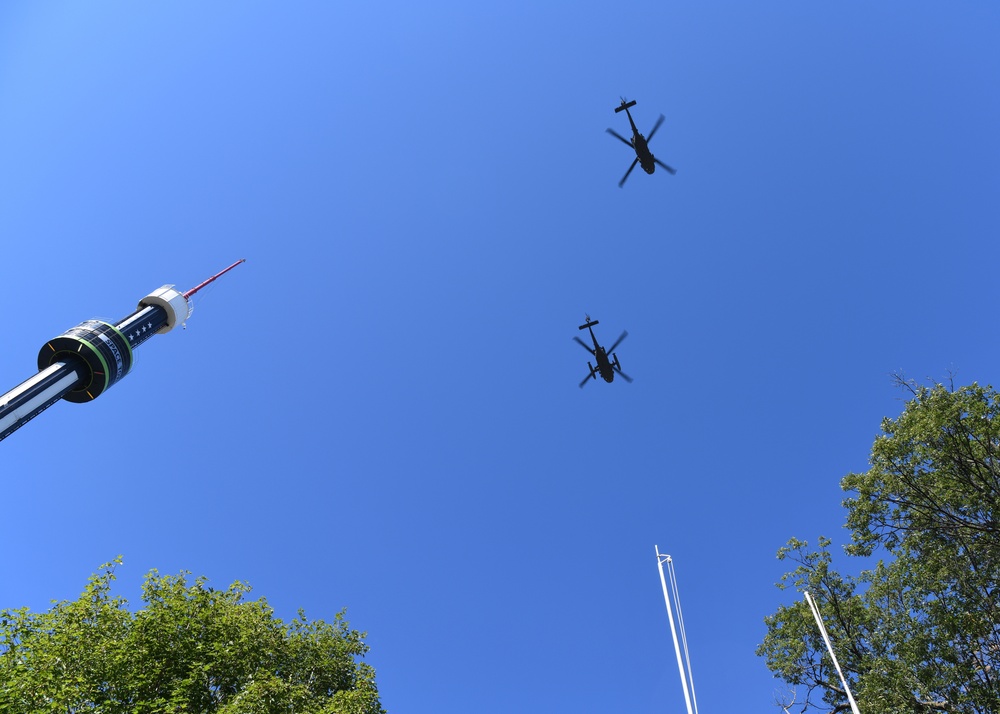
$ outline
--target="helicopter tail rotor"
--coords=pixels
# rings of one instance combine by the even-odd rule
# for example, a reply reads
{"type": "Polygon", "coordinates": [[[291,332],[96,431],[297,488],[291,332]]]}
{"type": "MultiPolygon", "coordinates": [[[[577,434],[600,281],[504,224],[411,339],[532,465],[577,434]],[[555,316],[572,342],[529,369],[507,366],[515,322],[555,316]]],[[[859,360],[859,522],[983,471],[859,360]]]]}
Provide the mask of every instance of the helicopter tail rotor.
{"type": "Polygon", "coordinates": [[[626,101],[623,97],[622,100],[621,105],[615,109],[615,114],[632,107],[636,105],[636,101],[634,100],[630,102],[626,102],[626,101]]]}

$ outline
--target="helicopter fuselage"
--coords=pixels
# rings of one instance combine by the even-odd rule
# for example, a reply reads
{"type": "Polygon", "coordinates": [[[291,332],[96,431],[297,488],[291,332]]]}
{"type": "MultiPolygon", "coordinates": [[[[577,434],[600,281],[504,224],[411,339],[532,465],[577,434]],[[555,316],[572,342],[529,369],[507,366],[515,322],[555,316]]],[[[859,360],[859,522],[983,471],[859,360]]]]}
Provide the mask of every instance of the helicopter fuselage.
{"type": "Polygon", "coordinates": [[[647,174],[653,174],[655,170],[655,164],[654,157],[648,147],[646,138],[639,132],[627,108],[625,110],[629,120],[632,129],[633,135],[631,142],[632,146],[635,151],[641,167],[647,174]]]}
{"type": "Polygon", "coordinates": [[[614,378],[614,371],[604,348],[596,344],[595,338],[595,356],[597,363],[597,369],[600,375],[606,382],[611,383],[614,378]]]}
{"type": "MultiPolygon", "coordinates": [[[[604,380],[609,383],[613,382],[614,376],[614,370],[605,348],[599,344],[593,332],[592,328],[588,323],[587,327],[590,333],[594,347],[593,353],[597,363],[597,369],[591,368],[592,372],[597,371],[604,380]]],[[[617,358],[613,359],[617,364],[617,358]]]]}

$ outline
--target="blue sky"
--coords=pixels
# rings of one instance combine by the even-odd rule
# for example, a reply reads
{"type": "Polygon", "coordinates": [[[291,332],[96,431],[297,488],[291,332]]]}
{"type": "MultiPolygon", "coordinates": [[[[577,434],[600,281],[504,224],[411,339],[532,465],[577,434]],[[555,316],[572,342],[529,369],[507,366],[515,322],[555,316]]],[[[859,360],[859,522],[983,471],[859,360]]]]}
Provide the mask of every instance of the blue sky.
{"type": "Polygon", "coordinates": [[[0,235],[3,239],[1,389],[30,377],[41,344],[87,318],[118,319],[165,282],[187,289],[240,257],[248,261],[198,296],[188,329],[157,337],[138,348],[132,374],[92,404],[59,403],[2,443],[4,507],[0,606],[46,608],[50,599],[75,597],[98,565],[121,553],[120,594],[135,601],[145,572],[191,570],[218,585],[245,579],[283,615],[328,618],[345,605],[352,625],[367,631],[384,705],[392,712],[682,711],[683,703],[654,559],[654,543],[676,560],[701,709],[771,711],[775,681],[752,652],[765,633],[762,618],[795,595],[773,588],[784,569],[773,554],[790,536],[846,543],[839,478],[864,467],[881,419],[903,408],[889,375],[995,383],[998,346],[995,324],[1000,144],[1000,8],[994,3],[502,3],[13,3],[0,8],[0,235]],[[627,133],[626,117],[612,112],[622,94],[638,102],[632,113],[643,133],[666,117],[650,148],[679,174],[637,172],[616,188],[632,157],[605,129],[627,133]],[[571,341],[588,312],[605,344],[630,331],[616,353],[634,384],[593,382],[579,390],[588,355],[571,341]]]}

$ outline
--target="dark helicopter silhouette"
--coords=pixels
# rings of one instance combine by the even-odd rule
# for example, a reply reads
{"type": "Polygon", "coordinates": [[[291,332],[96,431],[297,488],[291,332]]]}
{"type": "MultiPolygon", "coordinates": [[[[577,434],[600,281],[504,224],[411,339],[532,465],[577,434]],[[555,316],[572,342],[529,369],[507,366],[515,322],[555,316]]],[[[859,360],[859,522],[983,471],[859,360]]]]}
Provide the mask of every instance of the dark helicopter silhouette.
{"type": "Polygon", "coordinates": [[[628,116],[633,134],[632,140],[629,141],[610,128],[606,131],[636,151],[636,156],[628,170],[618,185],[622,187],[637,163],[641,164],[644,171],[649,174],[653,173],[657,164],[672,174],[676,174],[676,170],[659,160],[649,151],[648,144],[665,119],[662,113],[647,138],[639,133],[628,109],[636,104],[635,100],[628,102],[623,98],[620,106],[615,109],[616,113],[624,110],[628,116]]]}
{"type": "Polygon", "coordinates": [[[585,325],[579,326],[579,330],[589,329],[594,347],[592,349],[578,337],[574,336],[574,340],[595,357],[597,362],[597,367],[592,366],[588,360],[590,372],[579,385],[581,389],[591,378],[595,379],[598,373],[607,382],[613,382],[615,371],[630,384],[633,380],[621,370],[620,364],[614,352],[615,348],[628,336],[627,331],[623,331],[617,341],[607,350],[599,345],[591,327],[600,323],[596,320],[592,321],[587,314],[585,325]],[[611,352],[611,359],[607,356],[611,352]]]}

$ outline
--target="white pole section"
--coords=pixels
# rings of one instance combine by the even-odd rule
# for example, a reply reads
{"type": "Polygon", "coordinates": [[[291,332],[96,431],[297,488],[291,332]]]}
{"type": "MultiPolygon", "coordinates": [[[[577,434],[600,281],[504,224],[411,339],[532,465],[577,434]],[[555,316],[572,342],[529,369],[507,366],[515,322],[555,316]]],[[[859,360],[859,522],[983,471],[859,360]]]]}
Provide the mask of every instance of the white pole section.
{"type": "Polygon", "coordinates": [[[691,701],[689,695],[687,681],[675,627],[674,620],[663,568],[663,563],[670,561],[670,555],[661,555],[658,550],[658,546],[654,546],[656,553],[660,578],[673,640],[674,647],[688,714],[693,714],[691,701]]]}
{"type": "Polygon", "coordinates": [[[861,714],[849,688],[838,661],[834,653],[831,642],[817,606],[808,591],[804,591],[805,599],[809,605],[816,621],[845,691],[852,710],[853,714],[861,714]]]}
{"type": "Polygon", "coordinates": [[[689,651],[684,621],[674,565],[672,560],[668,555],[667,562],[667,566],[669,575],[670,587],[672,589],[674,601],[676,609],[678,628],[680,632],[680,637],[683,648],[683,653],[686,664],[689,687],[694,710],[694,714],[698,714],[698,709],[689,651]]]}
{"type": "Polygon", "coordinates": [[[15,401],[15,408],[9,412],[7,408],[11,401],[29,392],[52,375],[57,373],[65,367],[64,363],[58,362],[43,370],[5,394],[0,396],[0,434],[4,434],[18,427],[22,421],[34,417],[40,408],[44,409],[52,400],[61,396],[61,392],[81,378],[76,370],[70,370],[55,382],[49,385],[23,403],[18,405],[15,401]]]}

